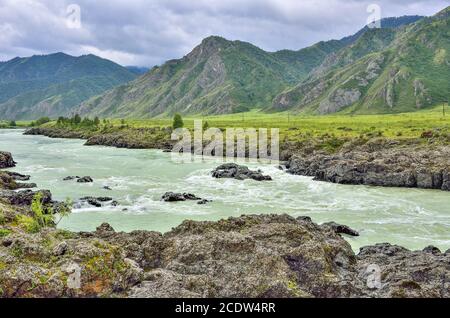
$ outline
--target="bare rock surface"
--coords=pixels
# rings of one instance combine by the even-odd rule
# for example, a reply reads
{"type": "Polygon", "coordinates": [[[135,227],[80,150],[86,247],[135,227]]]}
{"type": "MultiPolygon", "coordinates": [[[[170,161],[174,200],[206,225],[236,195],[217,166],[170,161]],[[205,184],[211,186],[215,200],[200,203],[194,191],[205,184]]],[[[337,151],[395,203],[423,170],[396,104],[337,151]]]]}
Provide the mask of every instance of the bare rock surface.
{"type": "Polygon", "coordinates": [[[293,156],[286,165],[288,173],[299,175],[312,176],[318,181],[323,181],[341,184],[369,185],[374,186],[397,187],[450,190],[450,147],[442,146],[437,150],[416,149],[412,147],[396,148],[382,142],[378,144],[375,142],[358,149],[345,149],[336,154],[330,155],[319,153],[314,153],[310,155],[293,156]]]}

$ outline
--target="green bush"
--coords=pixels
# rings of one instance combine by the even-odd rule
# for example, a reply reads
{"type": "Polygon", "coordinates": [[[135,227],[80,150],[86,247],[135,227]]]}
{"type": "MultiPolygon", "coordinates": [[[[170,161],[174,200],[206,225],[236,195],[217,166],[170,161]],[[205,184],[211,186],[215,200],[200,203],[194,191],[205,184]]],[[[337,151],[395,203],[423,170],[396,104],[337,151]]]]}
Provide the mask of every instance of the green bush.
{"type": "Polygon", "coordinates": [[[35,125],[39,126],[49,122],[51,121],[49,117],[42,117],[38,119],[35,123],[35,125]]]}
{"type": "Polygon", "coordinates": [[[34,215],[34,218],[41,228],[44,227],[50,226],[54,224],[54,218],[52,212],[53,211],[47,211],[44,207],[42,202],[43,196],[41,192],[37,192],[34,197],[31,205],[31,209],[34,215]]]}

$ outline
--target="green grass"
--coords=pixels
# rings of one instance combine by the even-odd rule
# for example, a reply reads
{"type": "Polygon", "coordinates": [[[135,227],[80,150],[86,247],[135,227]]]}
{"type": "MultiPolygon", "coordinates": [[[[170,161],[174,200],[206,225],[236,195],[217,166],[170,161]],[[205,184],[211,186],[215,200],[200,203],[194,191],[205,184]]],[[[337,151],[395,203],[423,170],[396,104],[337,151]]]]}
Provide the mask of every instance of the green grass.
{"type": "MultiPolygon", "coordinates": [[[[236,114],[218,116],[188,117],[183,118],[186,128],[193,128],[194,119],[208,121],[209,127],[226,128],[250,127],[255,128],[279,128],[282,136],[294,136],[300,133],[306,133],[312,136],[333,135],[340,137],[355,137],[365,134],[382,133],[383,137],[394,138],[419,138],[424,131],[438,130],[442,133],[450,133],[450,107],[447,107],[447,116],[443,117],[441,105],[433,108],[411,113],[372,115],[353,115],[303,116],[293,115],[286,112],[282,113],[268,114],[256,111],[236,114]]],[[[153,119],[137,120],[127,119],[126,124],[133,128],[145,128],[161,126],[171,126],[172,122],[171,118],[165,119],[153,119]]],[[[121,126],[121,120],[111,120],[113,126],[121,126]]]]}

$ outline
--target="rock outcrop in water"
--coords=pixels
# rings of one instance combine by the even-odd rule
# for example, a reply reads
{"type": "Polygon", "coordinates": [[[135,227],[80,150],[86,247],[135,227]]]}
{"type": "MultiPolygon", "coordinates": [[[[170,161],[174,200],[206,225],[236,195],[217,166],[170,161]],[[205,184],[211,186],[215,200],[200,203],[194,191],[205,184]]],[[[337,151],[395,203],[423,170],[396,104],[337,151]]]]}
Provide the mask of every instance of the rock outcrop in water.
{"type": "Polygon", "coordinates": [[[437,150],[414,149],[413,147],[401,148],[394,148],[381,144],[373,144],[373,150],[369,145],[355,149],[344,150],[334,155],[315,153],[311,155],[293,156],[286,165],[288,173],[299,175],[312,176],[315,180],[343,184],[365,185],[391,187],[404,187],[429,189],[450,190],[450,147],[441,147],[437,150]]]}
{"type": "Polygon", "coordinates": [[[233,163],[228,163],[217,167],[212,173],[213,178],[231,178],[239,180],[243,180],[250,179],[258,181],[270,181],[273,179],[269,176],[263,175],[261,170],[253,171],[249,169],[249,168],[245,166],[241,166],[233,163]]]}
{"type": "Polygon", "coordinates": [[[88,176],[83,176],[85,177],[82,177],[78,179],[77,180],[78,183],[92,183],[93,181],[92,177],[88,176]]]}
{"type": "Polygon", "coordinates": [[[181,193],[167,192],[162,196],[162,200],[166,202],[173,202],[194,201],[198,201],[198,204],[205,204],[211,201],[204,199],[203,199],[193,194],[187,193],[181,193]]]}
{"type": "MultiPolygon", "coordinates": [[[[432,246],[420,251],[410,251],[402,247],[386,244],[364,247],[357,256],[346,241],[338,233],[350,232],[348,227],[331,223],[319,226],[306,217],[295,218],[287,215],[248,215],[215,222],[202,222],[186,221],[166,234],[144,231],[134,231],[130,233],[117,233],[109,224],[103,224],[94,232],[72,233],[49,226],[31,232],[21,219],[33,217],[30,206],[35,193],[31,191],[21,192],[2,190],[0,194],[0,297],[270,297],[449,297],[450,252],[443,253],[432,246]]],[[[49,191],[42,191],[43,204],[50,207],[54,205],[49,191]]]]}

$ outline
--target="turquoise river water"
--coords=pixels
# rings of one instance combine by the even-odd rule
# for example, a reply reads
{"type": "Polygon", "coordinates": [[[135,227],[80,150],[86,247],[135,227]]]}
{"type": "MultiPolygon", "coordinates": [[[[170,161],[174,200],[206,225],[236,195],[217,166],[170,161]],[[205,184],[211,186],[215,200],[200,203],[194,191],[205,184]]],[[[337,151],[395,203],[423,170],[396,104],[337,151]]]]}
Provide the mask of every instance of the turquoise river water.
{"type": "Polygon", "coordinates": [[[274,181],[265,182],[213,179],[209,172],[219,164],[211,159],[205,162],[181,164],[173,161],[170,154],[157,150],[130,150],[97,146],[89,147],[83,146],[84,140],[51,139],[41,136],[24,136],[22,130],[0,130],[0,150],[11,152],[18,165],[12,170],[33,176],[30,182],[38,183],[39,188],[51,190],[55,199],[62,200],[69,197],[75,200],[84,196],[110,196],[119,202],[120,206],[99,208],[80,206],[73,211],[72,215],[59,223],[61,228],[77,231],[92,231],[103,222],[109,222],[116,230],[129,231],[139,229],[166,232],[186,219],[201,220],[215,220],[244,214],[287,213],[293,216],[310,216],[317,223],[332,221],[348,225],[361,232],[361,236],[357,238],[347,238],[355,250],[364,245],[387,242],[404,246],[411,249],[420,249],[432,244],[446,251],[450,246],[450,193],[442,191],[339,185],[313,181],[312,178],[288,175],[274,165],[248,164],[252,168],[258,168],[273,177],[274,181]],[[204,206],[198,205],[194,202],[168,203],[159,200],[166,191],[189,192],[214,201],[204,206]],[[61,181],[65,176],[91,176],[95,182],[88,184],[79,184],[74,181],[61,181]],[[112,191],[104,190],[104,186],[112,187],[112,191]]]}

